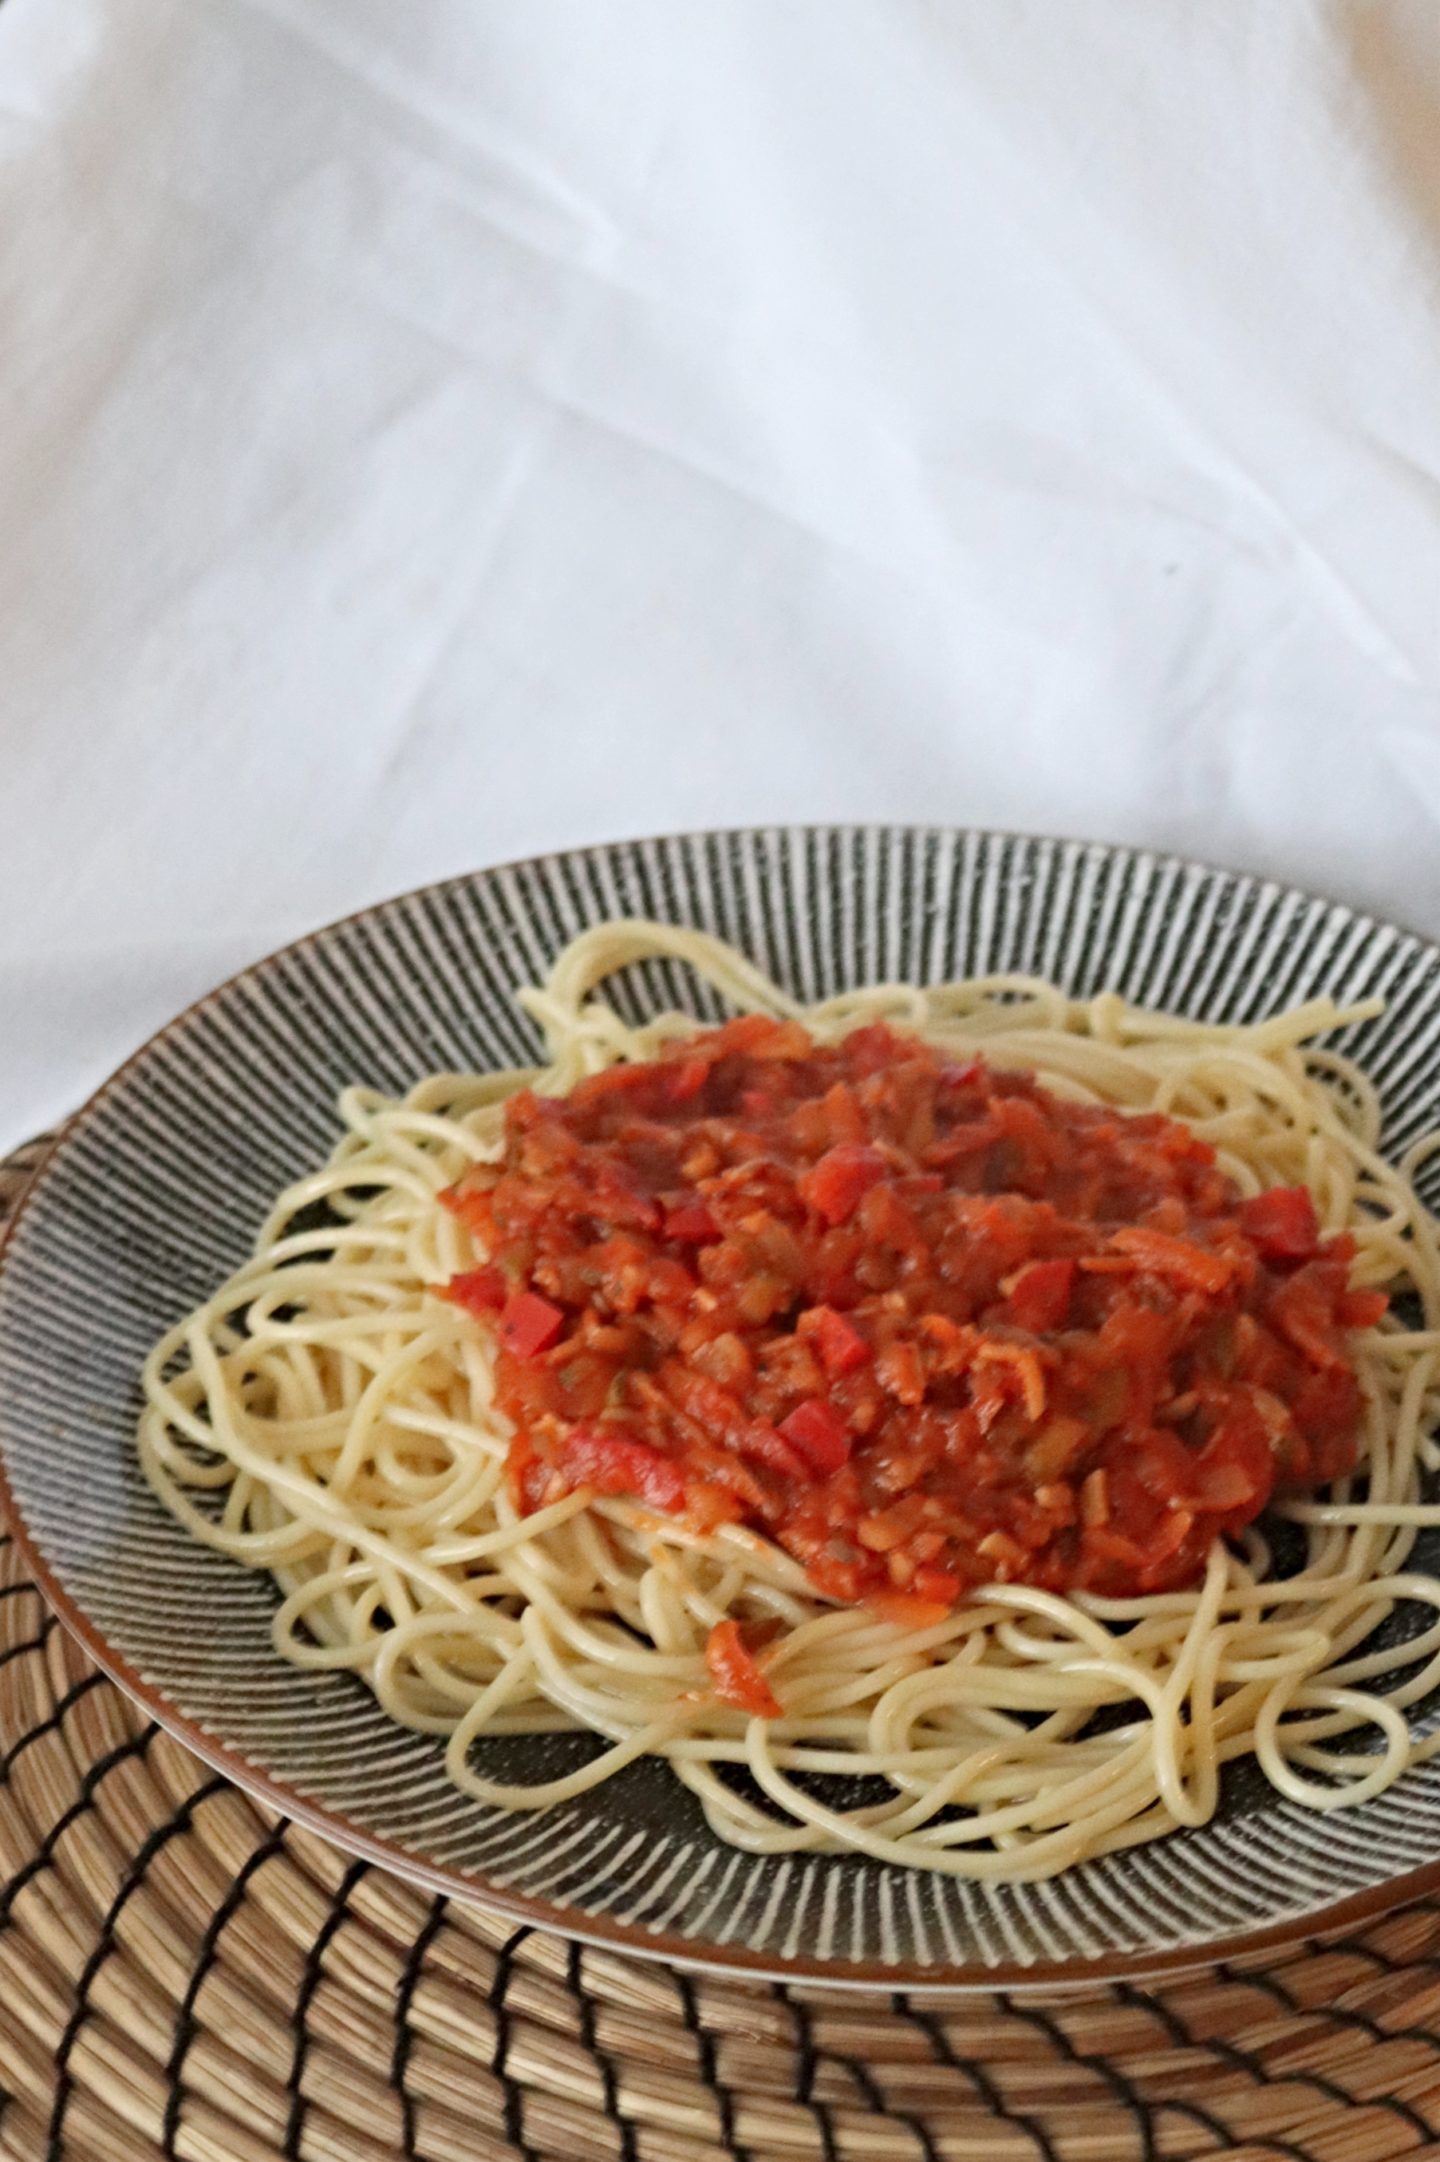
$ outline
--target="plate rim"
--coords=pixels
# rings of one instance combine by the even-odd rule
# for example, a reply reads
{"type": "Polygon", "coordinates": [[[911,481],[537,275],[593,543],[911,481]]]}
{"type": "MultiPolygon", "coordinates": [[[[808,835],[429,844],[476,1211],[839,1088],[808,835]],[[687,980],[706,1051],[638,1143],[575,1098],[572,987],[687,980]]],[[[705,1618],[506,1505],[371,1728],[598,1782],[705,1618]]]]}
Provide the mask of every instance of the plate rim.
{"type": "MultiPolygon", "coordinates": [[[[1029,1962],[932,1962],[791,1958],[677,1936],[496,1885],[482,1874],[438,1863],[358,1824],[254,1762],[186,1712],[117,1651],[56,1574],[20,1508],[0,1448],[0,1513],[37,1590],[92,1661],[154,1724],[242,1791],[346,1853],[371,1862],[432,1894],[460,1899],[562,1937],[690,1971],[755,1982],[797,1982],[843,1991],[955,1995],[1076,1989],[1181,1975],[1345,1930],[1440,1891],[1440,1857],[1298,1915],[1187,1945],[1029,1962]]],[[[1284,878],[1138,842],[940,822],[779,820],[573,842],[443,876],[364,903],[289,940],[244,964],[160,1024],[57,1126],[0,1233],[0,1277],[10,1265],[18,1232],[76,1131],[150,1052],[246,979],[321,939],[379,912],[501,873],[521,871],[560,857],[695,839],[720,840],[778,834],[931,836],[956,846],[968,838],[1153,858],[1154,864],[1267,886],[1310,903],[1342,909],[1355,924],[1395,932],[1440,957],[1440,941],[1397,920],[1284,878]]]]}

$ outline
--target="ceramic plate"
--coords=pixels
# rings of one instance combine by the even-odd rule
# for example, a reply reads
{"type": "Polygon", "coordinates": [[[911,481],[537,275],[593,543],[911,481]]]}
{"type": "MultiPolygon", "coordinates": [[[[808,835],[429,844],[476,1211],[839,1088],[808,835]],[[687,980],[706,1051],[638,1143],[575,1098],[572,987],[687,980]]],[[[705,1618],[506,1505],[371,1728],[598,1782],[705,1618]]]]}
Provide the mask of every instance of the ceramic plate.
{"type": "MultiPolygon", "coordinates": [[[[1403,931],[1285,887],[1139,851],[969,832],[879,828],[754,830],[614,844],[480,872],[377,906],[284,949],[194,1005],[138,1052],[71,1123],[22,1205],[0,1263],[0,1451],[14,1526],[41,1585],[99,1662],[195,1751],[284,1811],[429,1886],[503,1906],[551,1928],[678,1960],[901,1988],[1089,1979],[1180,1965],[1326,1925],[1440,1882],[1440,1762],[1425,1765],[1361,1810],[1319,1815],[1281,1801],[1250,1764],[1231,1768],[1215,1822],[1027,1886],[971,1884],[849,1857],[752,1857],[720,1844],[663,1763],[639,1763],[597,1791],[541,1816],[498,1814],[462,1796],[445,1780],[440,1744],[394,1727],[355,1677],[294,1671],[271,1652],[272,1584],[192,1542],[148,1492],[133,1451],[139,1365],[156,1337],[242,1260],[274,1194],[332,1148],[337,1091],[357,1079],[399,1093],[428,1070],[530,1063],[538,1041],[511,998],[586,924],[632,912],[719,932],[806,1000],[885,977],[920,981],[1017,968],[1215,1021],[1249,1020],[1315,994],[1386,997],[1384,1016],[1338,1037],[1381,1089],[1391,1153],[1440,1119],[1440,951],[1403,931]]],[[[498,1778],[548,1778],[595,1745],[568,1734],[482,1744],[484,1768],[498,1778]]],[[[674,1002],[718,1019],[712,997],[671,965],[645,963],[614,983],[628,1019],[674,1002]]],[[[1440,1565],[1440,1533],[1424,1534],[1412,1567],[1440,1565]]]]}

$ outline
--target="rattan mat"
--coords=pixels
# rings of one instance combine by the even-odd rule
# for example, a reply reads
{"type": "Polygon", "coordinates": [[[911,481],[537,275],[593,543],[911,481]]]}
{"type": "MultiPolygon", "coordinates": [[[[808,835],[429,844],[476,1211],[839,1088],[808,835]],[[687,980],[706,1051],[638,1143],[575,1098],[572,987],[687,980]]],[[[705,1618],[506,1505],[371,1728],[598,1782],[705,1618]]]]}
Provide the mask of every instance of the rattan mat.
{"type": "MultiPolygon", "coordinates": [[[[1060,1994],[864,1995],[702,1978],[572,1943],[418,1892],[265,1812],[148,1723],[59,1628],[7,1542],[0,1550],[0,2155],[26,2162],[415,2162],[1108,2162],[1177,2162],[1217,2154],[1258,2162],[1386,2162],[1393,2156],[1440,2157],[1440,1906],[1410,1906],[1329,1945],[1304,1945],[1244,1971],[1223,1967],[1163,1985],[1060,1994]]],[[[0,1170],[0,1212],[13,1203],[39,1148],[0,1170]]]]}

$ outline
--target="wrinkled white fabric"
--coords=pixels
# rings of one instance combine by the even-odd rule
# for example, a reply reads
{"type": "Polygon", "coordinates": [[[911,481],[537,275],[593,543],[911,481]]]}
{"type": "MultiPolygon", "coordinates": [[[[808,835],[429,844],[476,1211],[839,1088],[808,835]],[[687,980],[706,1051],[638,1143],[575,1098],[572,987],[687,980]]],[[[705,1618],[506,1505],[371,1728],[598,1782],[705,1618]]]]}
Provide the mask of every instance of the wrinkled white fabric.
{"type": "Polygon", "coordinates": [[[2,0],[0,32],[0,1143],[63,1113],[164,1015],[240,963],[315,922],[431,876],[557,844],[698,824],[836,816],[977,822],[1151,842],[1293,878],[1440,931],[1440,10],[1418,0],[705,0],[2,0]]]}

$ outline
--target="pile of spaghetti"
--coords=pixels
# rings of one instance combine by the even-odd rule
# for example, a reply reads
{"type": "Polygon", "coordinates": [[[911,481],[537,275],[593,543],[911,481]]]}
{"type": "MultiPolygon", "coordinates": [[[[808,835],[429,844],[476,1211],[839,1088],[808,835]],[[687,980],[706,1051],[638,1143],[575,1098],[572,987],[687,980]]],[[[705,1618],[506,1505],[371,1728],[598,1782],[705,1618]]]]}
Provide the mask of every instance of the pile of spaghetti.
{"type": "Polygon", "coordinates": [[[138,1446],[151,1485],[197,1537],[279,1580],[275,1645],[299,1666],[355,1670],[397,1721],[447,1738],[451,1777],[487,1804],[539,1809],[589,1789],[644,1753],[666,1757],[723,1837],[750,1850],[845,1849],[966,1877],[1030,1879],[1213,1814],[1222,1765],[1250,1753],[1282,1795],[1322,1810],[1365,1800],[1434,1748],[1405,1717],[1440,1678],[1440,1584],[1404,1567],[1418,1527],[1440,1517],[1420,1496],[1440,1394],[1440,1250],[1410,1181],[1427,1143],[1396,1168],[1378,1154],[1379,1105],[1358,1068],[1309,1039],[1363,1013],[1320,1002],[1250,1027],[1204,1026],[1015,977],[861,990],[803,1010],[731,949],[699,933],[624,920],[579,937],[523,1003],[545,1032],[550,1064],[536,1071],[430,1077],[399,1103],[355,1087],[340,1099],[345,1135],[328,1165],[280,1197],[249,1264],[154,1349],[138,1446]],[[739,1013],[716,1030],[674,1011],[632,1029],[595,992],[611,972],[654,955],[688,964],[739,1013]],[[534,1787],[487,1779],[479,1738],[573,1729],[601,1738],[578,1770],[534,1787]],[[1411,1627],[1401,1655],[1366,1642],[1399,1606],[1411,1627]]]}

